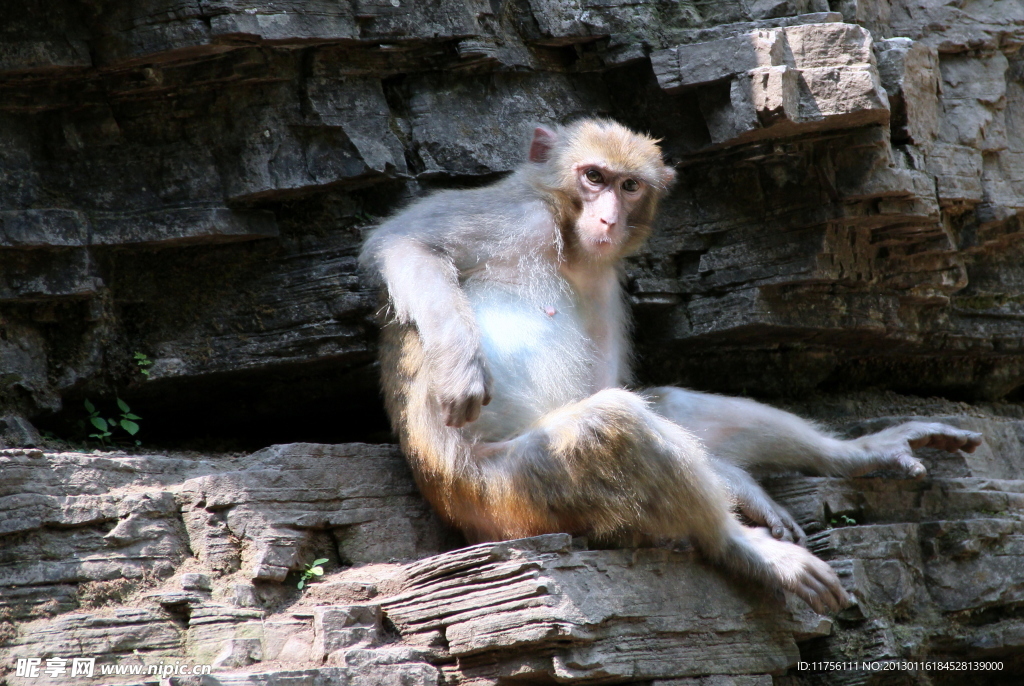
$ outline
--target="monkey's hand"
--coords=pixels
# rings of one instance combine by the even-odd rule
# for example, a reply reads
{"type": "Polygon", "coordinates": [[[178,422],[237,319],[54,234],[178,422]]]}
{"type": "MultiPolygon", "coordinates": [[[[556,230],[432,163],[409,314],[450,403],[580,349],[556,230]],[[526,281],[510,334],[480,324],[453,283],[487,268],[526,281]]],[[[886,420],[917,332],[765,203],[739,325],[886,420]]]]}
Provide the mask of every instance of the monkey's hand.
{"type": "Polygon", "coordinates": [[[851,441],[862,452],[846,474],[850,476],[857,476],[879,469],[891,469],[901,471],[911,478],[921,478],[926,474],[926,467],[911,453],[914,449],[926,447],[955,452],[960,449],[971,454],[983,441],[982,434],[939,423],[909,422],[851,441]]]}
{"type": "Polygon", "coordinates": [[[476,420],[480,416],[481,407],[488,404],[492,400],[490,391],[492,380],[486,359],[478,347],[458,344],[442,345],[438,349],[426,351],[430,362],[434,391],[440,404],[447,426],[458,428],[476,420]]]}
{"type": "Polygon", "coordinates": [[[741,515],[755,525],[766,527],[776,539],[789,541],[804,546],[806,542],[805,533],[789,512],[771,498],[751,475],[740,467],[718,457],[711,457],[711,463],[715,471],[727,486],[732,496],[735,507],[741,515]]]}

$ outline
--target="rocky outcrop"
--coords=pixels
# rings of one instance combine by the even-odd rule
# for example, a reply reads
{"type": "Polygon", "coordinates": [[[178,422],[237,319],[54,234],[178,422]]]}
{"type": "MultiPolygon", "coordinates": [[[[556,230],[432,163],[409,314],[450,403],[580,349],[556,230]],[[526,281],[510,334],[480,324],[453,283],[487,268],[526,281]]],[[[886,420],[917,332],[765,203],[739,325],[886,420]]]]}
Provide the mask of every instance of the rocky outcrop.
{"type": "Polygon", "coordinates": [[[251,435],[251,446],[296,439],[360,440],[386,428],[375,395],[375,296],[353,260],[365,229],[407,199],[433,188],[485,181],[517,165],[527,122],[560,122],[584,114],[610,115],[660,136],[681,178],[663,213],[654,242],[628,265],[644,380],[676,379],[709,390],[777,395],[873,386],[978,399],[1014,398],[1023,381],[1017,296],[1020,213],[1024,209],[1021,56],[1024,16],[1015,3],[760,2],[592,4],[546,2],[478,3],[169,3],[159,0],[143,10],[131,3],[50,3],[44,10],[18,2],[4,9],[0,70],[3,181],[0,212],[1,408],[63,434],[73,433],[82,398],[121,394],[144,416],[154,437],[251,435]],[[153,361],[147,377],[132,364],[136,351],[153,361]]]}
{"type": "MultiPolygon", "coordinates": [[[[1003,662],[1002,672],[971,674],[978,683],[1014,683],[1021,672],[1021,431],[1024,166],[1024,9],[1016,2],[917,0],[727,0],[704,2],[513,0],[502,3],[397,0],[336,2],[53,0],[0,6],[0,448],[0,501],[0,647],[4,669],[24,660],[102,655],[104,665],[209,664],[205,684],[392,684],[636,683],[679,686],[788,686],[858,683],[954,684],[956,672],[801,671],[796,662],[963,658],[1003,662]],[[563,122],[582,115],[610,116],[657,136],[680,175],[650,243],[627,264],[641,381],[771,397],[856,433],[908,415],[925,415],[984,432],[987,443],[973,455],[927,455],[927,481],[778,477],[768,482],[859,602],[830,619],[726,579],[684,550],[594,550],[560,536],[462,549],[421,503],[394,446],[351,443],[389,440],[377,392],[375,289],[357,269],[356,255],[366,232],[397,206],[434,189],[484,184],[516,167],[528,124],[563,122]],[[158,454],[86,453],[89,398],[106,418],[117,397],[141,417],[143,445],[214,446],[221,452],[158,454]],[[327,558],[328,577],[298,592],[298,575],[315,559],[327,558]],[[893,392],[985,402],[979,405],[898,397],[893,392]]],[[[11,673],[11,685],[40,682],[11,673]]]]}
{"type": "MultiPolygon", "coordinates": [[[[493,685],[517,683],[744,684],[878,683],[892,673],[866,668],[843,672],[802,668],[799,663],[971,660],[1003,664],[994,673],[971,672],[975,683],[1007,683],[1021,673],[1019,604],[1024,601],[1022,421],[974,411],[941,419],[985,433],[988,441],[974,453],[923,452],[930,476],[923,480],[778,476],[765,482],[809,534],[809,547],[833,566],[857,604],[833,617],[817,615],[795,598],[782,598],[724,575],[684,548],[588,550],[586,541],[561,534],[461,548],[459,536],[441,526],[417,497],[407,469],[395,446],[292,444],[241,456],[91,454],[12,450],[0,452],[0,467],[7,478],[0,487],[0,662],[14,669],[18,659],[97,657],[97,667],[176,664],[211,666],[201,683],[175,673],[179,684],[338,684],[493,685]],[[326,573],[298,591],[299,574],[315,559],[326,559],[326,573]]],[[[851,435],[914,418],[914,402],[903,399],[845,427],[851,435]]],[[[905,684],[935,684],[936,670],[901,670],[905,684]]],[[[12,686],[37,682],[11,672],[6,678],[12,686]]]]}

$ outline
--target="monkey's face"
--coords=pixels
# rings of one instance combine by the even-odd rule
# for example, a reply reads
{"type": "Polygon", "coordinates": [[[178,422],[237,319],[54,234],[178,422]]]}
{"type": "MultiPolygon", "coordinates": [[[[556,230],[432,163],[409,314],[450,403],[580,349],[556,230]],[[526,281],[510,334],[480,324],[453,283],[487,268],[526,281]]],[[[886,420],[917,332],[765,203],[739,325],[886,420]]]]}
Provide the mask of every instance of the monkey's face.
{"type": "Polygon", "coordinates": [[[623,246],[629,242],[632,229],[629,220],[630,214],[643,200],[649,188],[640,178],[627,172],[613,170],[606,165],[596,161],[579,163],[573,166],[581,208],[576,223],[576,231],[578,244],[585,254],[595,259],[614,259],[620,256],[623,246]]]}

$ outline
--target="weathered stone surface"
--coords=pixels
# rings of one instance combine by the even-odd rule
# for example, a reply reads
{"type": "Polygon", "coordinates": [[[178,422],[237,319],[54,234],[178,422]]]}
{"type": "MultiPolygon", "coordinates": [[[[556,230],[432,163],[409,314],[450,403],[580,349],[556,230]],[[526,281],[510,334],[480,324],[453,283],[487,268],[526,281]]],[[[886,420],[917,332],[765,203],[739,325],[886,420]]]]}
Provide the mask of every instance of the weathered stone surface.
{"type": "Polygon", "coordinates": [[[428,664],[405,664],[393,665],[370,662],[354,667],[328,667],[316,669],[244,673],[222,673],[207,679],[212,686],[291,686],[295,684],[314,686],[332,686],[336,684],[346,684],[346,686],[436,686],[439,682],[438,669],[428,664]]]}
{"type": "Polygon", "coordinates": [[[9,447],[36,447],[42,443],[42,438],[34,426],[23,417],[13,414],[0,417],[0,448],[9,447]]]}
{"type": "Polygon", "coordinates": [[[734,145],[767,136],[775,137],[795,134],[808,129],[819,130],[823,123],[832,128],[857,126],[887,120],[889,107],[885,92],[880,88],[869,33],[860,27],[839,23],[827,23],[761,30],[705,43],[692,43],[652,53],[651,62],[660,86],[667,91],[703,86],[699,95],[702,111],[713,143],[734,145]],[[780,128],[770,132],[760,131],[774,126],[780,128]],[[726,81],[728,86],[708,85],[726,81]]]}
{"type": "MultiPolygon", "coordinates": [[[[215,665],[208,683],[441,684],[500,684],[506,681],[588,683],[652,681],[665,684],[758,686],[804,659],[859,660],[969,655],[976,649],[998,659],[1019,644],[1019,622],[1005,613],[1023,601],[1024,480],[1009,478],[1021,467],[1020,421],[981,415],[940,417],[986,433],[992,440],[974,455],[924,456],[932,473],[951,474],[922,480],[778,477],[767,486],[809,532],[811,549],[830,561],[858,602],[833,620],[724,576],[691,554],[664,550],[587,550],[574,547],[567,534],[480,545],[404,563],[365,564],[339,571],[338,560],[386,560],[408,542],[410,557],[431,553],[424,542],[441,540],[437,529],[431,533],[393,446],[278,446],[246,457],[215,460],[181,457],[4,451],[5,559],[0,611],[14,629],[0,656],[9,663],[19,657],[101,655],[100,664],[131,665],[140,650],[148,664],[163,658],[215,665]],[[326,579],[313,581],[302,593],[269,579],[239,583],[259,567],[283,573],[319,556],[331,558],[326,579]],[[156,590],[146,591],[132,570],[158,571],[160,559],[174,576],[156,590]],[[344,536],[346,528],[370,526],[375,520],[383,526],[364,538],[344,536]],[[964,628],[954,619],[967,611],[989,617],[964,628]],[[224,553],[246,563],[241,573],[223,565],[224,553]],[[85,602],[112,606],[91,614],[78,606],[85,602]],[[184,541],[182,521],[188,522],[190,549],[174,549],[184,541]],[[405,540],[401,531],[420,532],[405,540]]],[[[903,419],[890,416],[858,421],[852,431],[874,430],[903,419]]]]}
{"type": "MultiPolygon", "coordinates": [[[[81,441],[82,399],[107,407],[119,396],[144,418],[142,440],[261,446],[291,441],[387,440],[376,384],[375,287],[361,277],[355,259],[364,233],[393,208],[435,188],[469,186],[493,179],[518,164],[527,127],[591,115],[612,116],[660,138],[681,179],[665,202],[653,242],[627,264],[642,383],[680,382],[713,391],[780,396],[831,422],[813,404],[857,388],[1006,401],[988,414],[964,407],[838,413],[865,431],[914,414],[981,429],[989,441],[973,455],[923,455],[931,474],[925,481],[778,478],[769,487],[799,517],[860,600],[832,623],[790,602],[791,627],[735,651],[736,637],[767,626],[759,619],[734,634],[698,631],[728,625],[729,617],[694,615],[697,601],[763,616],[773,601],[753,601],[683,554],[568,550],[504,552],[454,570],[451,554],[414,566],[385,562],[444,551],[394,448],[289,448],[240,459],[8,451],[0,455],[0,644],[28,655],[34,638],[118,646],[135,625],[177,657],[217,661],[220,683],[481,684],[538,680],[649,682],[682,686],[788,686],[885,680],[888,675],[788,673],[796,640],[804,660],[969,656],[1000,659],[1019,672],[1021,416],[1024,262],[1024,9],[1012,1],[724,0],[717,2],[326,2],[53,1],[0,7],[0,408],[7,445],[39,443],[31,426],[81,441]],[[319,556],[330,557],[329,577],[299,592],[276,581],[319,556]],[[407,573],[420,590],[452,589],[451,599],[397,594],[407,573]],[[488,569],[519,564],[523,569],[487,588],[478,582],[488,569]],[[460,587],[483,609],[509,592],[524,595],[492,612],[474,614],[460,587]],[[341,606],[384,607],[350,625],[341,606]],[[694,672],[718,654],[733,673],[694,672]],[[683,614],[645,609],[647,591],[683,614]],[[400,622],[434,612],[438,631],[400,622]],[[137,351],[154,361],[145,377],[133,360],[137,351]],[[352,465],[352,491],[334,464],[352,465]],[[694,600],[665,579],[707,594],[694,600]],[[424,579],[430,563],[450,576],[424,579]]],[[[941,683],[935,675],[900,674],[901,683],[941,683]]]]}
{"type": "Polygon", "coordinates": [[[937,136],[941,119],[939,108],[939,63],[937,51],[921,43],[905,38],[892,38],[875,43],[879,74],[888,95],[891,111],[891,126],[893,141],[926,144],[937,136]]]}
{"type": "Polygon", "coordinates": [[[103,284],[91,255],[85,250],[70,249],[43,253],[29,252],[12,254],[5,261],[5,269],[0,278],[0,301],[30,302],[88,298],[96,295],[103,284]]]}
{"type": "Polygon", "coordinates": [[[258,609],[233,608],[210,603],[203,603],[190,609],[188,620],[189,634],[189,653],[197,663],[214,664],[220,669],[241,667],[262,659],[261,645],[263,637],[263,611],[258,609]]]}
{"type": "Polygon", "coordinates": [[[7,605],[20,606],[26,594],[49,584],[70,584],[128,579],[137,584],[145,578],[167,577],[191,553],[174,495],[164,487],[180,482],[185,475],[210,471],[211,463],[160,457],[96,456],[72,453],[46,454],[39,451],[4,451],[0,453],[0,468],[5,476],[0,491],[0,535],[4,540],[0,557],[0,578],[5,588],[0,593],[7,605]],[[143,490],[131,494],[117,491],[127,485],[143,490]]]}
{"type": "Polygon", "coordinates": [[[405,592],[379,601],[390,619],[408,641],[428,641],[430,635],[442,632],[449,653],[459,659],[459,667],[467,683],[487,683],[518,674],[584,682],[601,678],[633,680],[717,673],[769,672],[787,668],[796,658],[792,621],[762,595],[744,593],[693,562],[691,556],[660,551],[570,551],[568,535],[553,535],[516,542],[477,546],[409,565],[405,592]]]}
{"type": "Polygon", "coordinates": [[[339,657],[344,661],[344,656],[333,657],[339,651],[345,651],[355,648],[372,648],[383,642],[383,631],[381,606],[376,604],[332,606],[319,606],[314,609],[313,629],[314,639],[312,650],[313,659],[332,660],[336,663],[339,657]]]}
{"type": "MultiPolygon", "coordinates": [[[[657,242],[629,266],[639,311],[638,336],[665,355],[643,350],[643,379],[679,378],[710,390],[792,393],[840,376],[852,385],[995,398],[1021,387],[1017,321],[1006,308],[988,308],[980,326],[975,297],[1011,299],[1015,266],[997,264],[1000,251],[1018,249],[1024,166],[1019,11],[1011,6],[976,6],[959,14],[945,5],[846,3],[805,2],[639,3],[513,3],[496,13],[490,5],[442,2],[434,6],[200,3],[186,7],[159,0],[145,13],[116,1],[94,18],[60,2],[42,13],[11,6],[0,45],[12,45],[1,90],[0,304],[16,345],[47,351],[26,397],[12,390],[2,404],[36,421],[92,387],[148,405],[166,435],[191,422],[195,433],[235,432],[254,414],[322,425],[329,404],[353,409],[336,439],[363,438],[359,426],[384,430],[379,405],[372,423],[359,410],[374,387],[374,288],[361,279],[353,261],[363,230],[395,206],[438,185],[468,183],[510,170],[521,157],[521,137],[529,122],[552,123],[587,114],[609,114],[659,135],[683,174],[664,211],[657,242]],[[304,402],[281,403],[281,393],[258,394],[270,382],[305,387],[304,402]],[[95,65],[75,66],[75,45],[91,39],[95,65]],[[156,362],[146,380],[128,362],[137,350],[156,362]],[[1000,272],[976,294],[979,267],[1000,272]],[[789,374],[784,389],[771,368],[820,370],[789,374]],[[838,347],[846,364],[822,362],[838,347]]],[[[75,412],[66,408],[50,428],[66,433],[75,412]]]]}
{"type": "Polygon", "coordinates": [[[339,555],[347,563],[408,559],[439,551],[446,545],[438,523],[418,496],[403,458],[393,446],[297,444],[271,447],[238,461],[234,470],[188,480],[182,486],[181,497],[186,504],[185,517],[194,551],[212,568],[231,571],[240,564],[251,579],[281,581],[305,559],[319,558],[317,532],[329,532],[334,542],[329,557],[339,555]]]}
{"type": "MultiPolygon", "coordinates": [[[[103,614],[67,614],[55,619],[43,619],[22,626],[20,636],[4,649],[6,667],[13,667],[17,658],[64,658],[69,668],[63,674],[64,683],[89,683],[89,679],[69,679],[70,661],[77,657],[97,658],[97,664],[129,663],[147,660],[156,661],[180,655],[183,647],[184,633],[172,619],[162,613],[139,608],[118,608],[103,614]],[[143,653],[146,658],[140,658],[139,653],[143,653]]],[[[11,686],[23,686],[36,683],[47,676],[19,677],[12,674],[7,677],[11,686]]]]}

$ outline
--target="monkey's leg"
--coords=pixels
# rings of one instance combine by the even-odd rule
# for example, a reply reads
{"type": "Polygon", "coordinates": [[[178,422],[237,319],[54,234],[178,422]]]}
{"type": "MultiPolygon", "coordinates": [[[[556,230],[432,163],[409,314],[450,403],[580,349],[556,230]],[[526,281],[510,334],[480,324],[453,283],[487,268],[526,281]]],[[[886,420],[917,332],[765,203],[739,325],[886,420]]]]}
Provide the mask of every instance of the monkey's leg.
{"type": "Polygon", "coordinates": [[[849,601],[831,567],[798,546],[774,540],[763,531],[742,526],[729,509],[729,497],[700,444],[689,432],[651,411],[641,397],[623,390],[609,389],[544,416],[528,433],[505,443],[479,447],[474,451],[489,509],[487,520],[503,524],[502,537],[561,531],[602,536],[636,533],[678,538],[687,537],[709,558],[739,573],[794,592],[819,611],[840,608],[849,601]]]}
{"type": "Polygon", "coordinates": [[[767,525],[776,537],[801,540],[803,533],[784,509],[773,501],[745,471],[751,467],[768,467],[814,474],[856,476],[878,469],[898,470],[915,479],[925,475],[925,466],[911,453],[915,448],[926,447],[973,452],[982,441],[980,434],[938,423],[910,422],[850,441],[836,439],[795,415],[749,400],[696,392],[670,387],[660,387],[644,392],[655,411],[694,433],[714,456],[721,476],[733,490],[742,512],[752,520],[767,525]]]}

